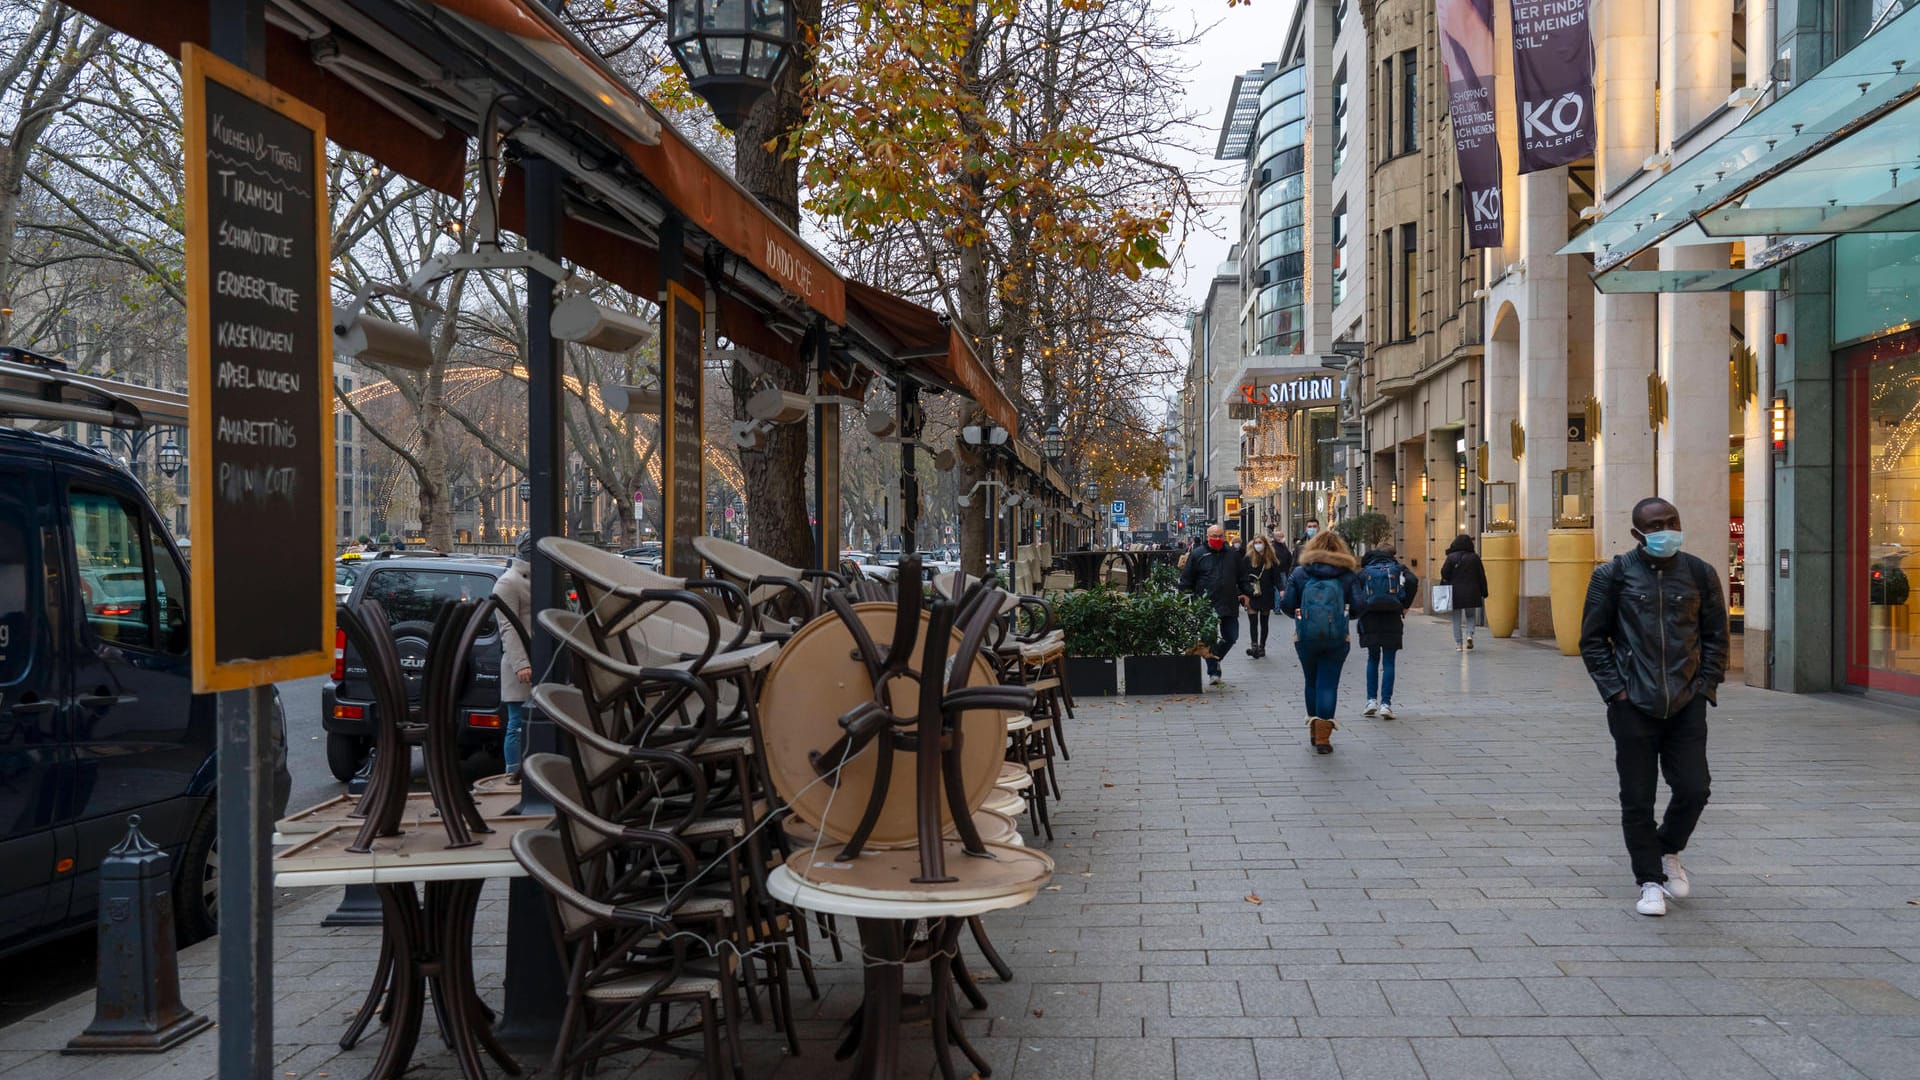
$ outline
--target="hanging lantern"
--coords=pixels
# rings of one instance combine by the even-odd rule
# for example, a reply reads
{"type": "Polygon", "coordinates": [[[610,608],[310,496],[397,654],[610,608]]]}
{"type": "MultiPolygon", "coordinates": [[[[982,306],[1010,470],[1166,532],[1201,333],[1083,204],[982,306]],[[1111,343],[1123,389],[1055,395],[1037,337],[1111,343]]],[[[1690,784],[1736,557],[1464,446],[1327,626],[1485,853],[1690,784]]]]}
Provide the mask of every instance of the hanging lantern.
{"type": "Polygon", "coordinates": [[[173,434],[170,431],[158,452],[158,466],[162,473],[170,479],[176,476],[183,463],[183,454],[173,434]]]}
{"type": "Polygon", "coordinates": [[[517,491],[520,501],[524,504],[530,502],[532,489],[530,479],[523,477],[519,482],[517,491]]]}
{"type": "Polygon", "coordinates": [[[1051,425],[1043,437],[1043,454],[1048,461],[1057,463],[1062,458],[1064,451],[1064,435],[1059,425],[1051,425]]]}
{"type": "Polygon", "coordinates": [[[790,0],[671,0],[667,8],[667,41],[689,82],[690,88],[708,102],[722,126],[735,130],[753,105],[770,90],[789,59],[797,40],[795,13],[790,0]]]}

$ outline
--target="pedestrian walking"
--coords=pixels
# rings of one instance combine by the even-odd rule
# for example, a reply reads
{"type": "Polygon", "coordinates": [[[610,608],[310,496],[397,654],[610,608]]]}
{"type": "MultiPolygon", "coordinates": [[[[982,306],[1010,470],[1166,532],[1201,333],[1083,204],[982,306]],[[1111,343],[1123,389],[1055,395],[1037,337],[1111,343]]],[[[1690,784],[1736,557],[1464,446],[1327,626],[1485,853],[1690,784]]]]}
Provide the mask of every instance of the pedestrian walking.
{"type": "MultiPolygon", "coordinates": [[[[501,664],[498,693],[507,715],[503,743],[505,770],[517,784],[522,755],[525,715],[534,679],[526,644],[513,627],[501,619],[501,664]]],[[[530,632],[532,626],[530,568],[533,540],[531,532],[523,532],[516,541],[516,555],[505,572],[495,582],[493,593],[530,632]]]]}
{"type": "Polygon", "coordinates": [[[1420,579],[1397,559],[1395,547],[1385,543],[1370,550],[1363,559],[1353,585],[1352,607],[1358,614],[1359,643],[1367,652],[1366,684],[1368,697],[1364,715],[1392,721],[1395,717],[1391,704],[1395,679],[1396,658],[1404,643],[1404,613],[1417,594],[1420,579]]]}
{"type": "Polygon", "coordinates": [[[1284,565],[1279,557],[1282,550],[1268,538],[1256,535],[1248,546],[1248,560],[1253,594],[1249,603],[1249,658],[1263,658],[1266,654],[1270,620],[1286,580],[1290,559],[1284,565]]]}
{"type": "Polygon", "coordinates": [[[1316,533],[1300,550],[1296,567],[1290,575],[1278,608],[1294,618],[1296,651],[1303,670],[1307,725],[1315,751],[1321,754],[1332,753],[1330,734],[1339,727],[1335,721],[1339,675],[1352,646],[1349,631],[1350,597],[1358,563],[1338,533],[1316,533]]]}
{"type": "Polygon", "coordinates": [[[1484,566],[1474,548],[1472,538],[1464,533],[1458,535],[1450,546],[1441,570],[1440,581],[1451,588],[1451,625],[1457,651],[1472,651],[1473,638],[1488,592],[1484,566]]]}
{"type": "Polygon", "coordinates": [[[1716,703],[1729,652],[1728,618],[1719,577],[1707,562],[1681,551],[1684,538],[1678,509],[1664,499],[1648,498],[1634,506],[1632,534],[1639,546],[1597,568],[1591,577],[1582,620],[1581,657],[1605,702],[1619,776],[1623,834],[1640,895],[1634,908],[1642,915],[1664,916],[1670,899],[1685,899],[1691,883],[1680,857],[1710,797],[1706,707],[1716,703]],[[1658,780],[1663,771],[1672,790],[1664,821],[1655,827],[1654,809],[1658,780]]]}
{"type": "Polygon", "coordinates": [[[1251,575],[1244,554],[1227,544],[1222,525],[1209,526],[1204,547],[1198,547],[1189,555],[1181,577],[1181,589],[1201,596],[1209,600],[1219,620],[1219,640],[1207,659],[1207,666],[1212,685],[1223,685],[1221,663],[1238,640],[1240,627],[1240,610],[1248,604],[1251,594],[1251,575]]]}

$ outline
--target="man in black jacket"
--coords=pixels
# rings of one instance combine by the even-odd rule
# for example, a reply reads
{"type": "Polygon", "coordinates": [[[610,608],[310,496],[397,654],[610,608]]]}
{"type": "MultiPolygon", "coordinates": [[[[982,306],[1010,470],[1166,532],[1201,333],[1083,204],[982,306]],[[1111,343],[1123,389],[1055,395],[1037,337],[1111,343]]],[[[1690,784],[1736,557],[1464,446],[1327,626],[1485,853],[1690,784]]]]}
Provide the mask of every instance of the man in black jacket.
{"type": "Polygon", "coordinates": [[[1220,660],[1226,656],[1238,640],[1240,625],[1239,610],[1247,604],[1252,592],[1250,567],[1242,550],[1226,544],[1223,527],[1217,524],[1208,528],[1205,546],[1197,547],[1189,555],[1181,577],[1181,589],[1208,598],[1219,618],[1219,639],[1207,660],[1209,676],[1215,686],[1222,684],[1220,660]]]}
{"type": "Polygon", "coordinates": [[[1641,894],[1635,909],[1646,916],[1665,915],[1668,900],[1687,897],[1691,884],[1679,858],[1709,798],[1706,709],[1724,678],[1729,649],[1727,613],[1718,576],[1706,562],[1680,551],[1683,538],[1678,510],[1664,499],[1648,498],[1634,506],[1632,534],[1639,546],[1594,570],[1586,597],[1581,634],[1582,659],[1607,705],[1608,725],[1615,741],[1624,837],[1641,894]],[[1659,773],[1664,770],[1672,791],[1664,822],[1656,827],[1653,813],[1659,773]]]}

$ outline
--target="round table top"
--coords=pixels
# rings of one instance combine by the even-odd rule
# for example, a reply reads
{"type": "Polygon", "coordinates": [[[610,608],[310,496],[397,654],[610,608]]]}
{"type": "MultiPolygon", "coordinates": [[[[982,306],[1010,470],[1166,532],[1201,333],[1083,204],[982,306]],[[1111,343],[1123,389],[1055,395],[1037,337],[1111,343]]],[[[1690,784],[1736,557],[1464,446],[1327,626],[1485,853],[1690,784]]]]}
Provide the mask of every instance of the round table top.
{"type": "Polygon", "coordinates": [[[1023,906],[1037,896],[1037,889],[1001,896],[964,900],[941,899],[935,894],[926,899],[906,900],[870,898],[823,890],[807,885],[783,865],[770,872],[767,881],[768,891],[775,899],[805,910],[848,917],[907,920],[925,918],[966,917],[1023,906]]]}
{"type": "MultiPolygon", "coordinates": [[[[864,664],[854,656],[854,637],[836,616],[822,616],[795,634],[785,645],[766,676],[759,705],[767,769],[776,790],[798,818],[838,841],[845,841],[857,827],[874,785],[879,752],[894,754],[887,799],[869,838],[878,846],[911,845],[917,841],[915,754],[883,748],[876,739],[842,765],[838,786],[821,780],[808,755],[827,752],[843,733],[838,719],[857,705],[872,700],[874,689],[864,664]]],[[[961,767],[968,810],[978,810],[992,792],[1005,751],[1008,713],[995,710],[970,710],[961,715],[961,767]]],[[[853,606],[875,643],[883,647],[891,642],[897,609],[893,603],[871,602],[853,606]]],[[[917,704],[918,680],[904,675],[893,687],[897,709],[910,714],[917,704]]],[[[970,685],[991,685],[998,680],[985,658],[976,656],[970,685]]],[[[943,831],[952,821],[946,798],[937,800],[943,831]]],[[[915,642],[915,669],[930,617],[922,611],[922,639],[915,642]]],[[[959,650],[961,633],[953,629],[950,654],[959,650]]]]}

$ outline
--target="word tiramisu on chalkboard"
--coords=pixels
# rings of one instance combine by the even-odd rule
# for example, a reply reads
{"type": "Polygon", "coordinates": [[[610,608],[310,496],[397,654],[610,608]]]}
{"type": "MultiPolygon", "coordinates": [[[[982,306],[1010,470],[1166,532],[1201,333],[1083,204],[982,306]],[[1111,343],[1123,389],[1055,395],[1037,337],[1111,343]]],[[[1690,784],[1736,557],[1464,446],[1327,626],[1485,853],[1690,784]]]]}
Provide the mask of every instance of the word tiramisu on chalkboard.
{"type": "Polygon", "coordinates": [[[333,513],[331,363],[324,118],[269,85],[190,46],[185,52],[186,96],[192,517],[197,569],[193,579],[196,689],[230,689],[329,669],[332,642],[331,531],[333,513]]]}

